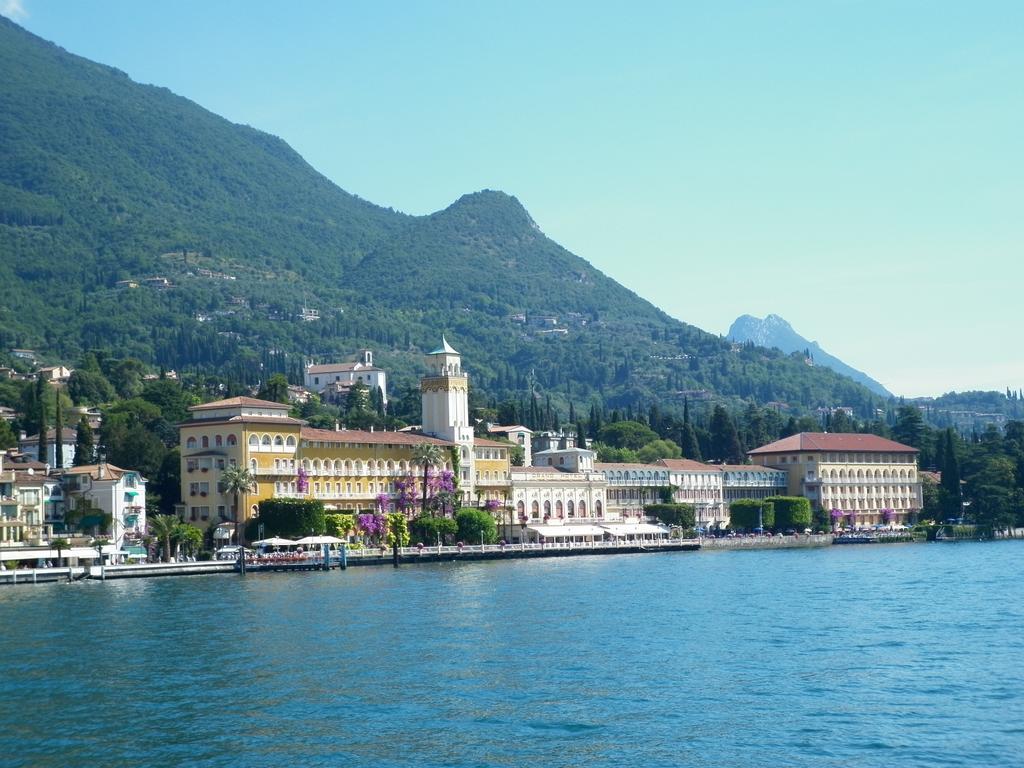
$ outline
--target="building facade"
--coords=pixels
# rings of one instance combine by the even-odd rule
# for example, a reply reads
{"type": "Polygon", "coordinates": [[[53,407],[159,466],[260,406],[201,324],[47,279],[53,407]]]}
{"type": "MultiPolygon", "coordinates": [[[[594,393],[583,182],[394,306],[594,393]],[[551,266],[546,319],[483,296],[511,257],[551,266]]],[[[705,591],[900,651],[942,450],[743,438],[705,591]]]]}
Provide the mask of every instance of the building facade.
{"type": "Polygon", "coordinates": [[[845,525],[862,526],[913,523],[922,506],[922,494],[917,465],[917,449],[871,434],[823,433],[799,433],[753,450],[748,454],[756,464],[787,472],[789,494],[807,497],[815,509],[828,511],[832,519],[845,525]]]}

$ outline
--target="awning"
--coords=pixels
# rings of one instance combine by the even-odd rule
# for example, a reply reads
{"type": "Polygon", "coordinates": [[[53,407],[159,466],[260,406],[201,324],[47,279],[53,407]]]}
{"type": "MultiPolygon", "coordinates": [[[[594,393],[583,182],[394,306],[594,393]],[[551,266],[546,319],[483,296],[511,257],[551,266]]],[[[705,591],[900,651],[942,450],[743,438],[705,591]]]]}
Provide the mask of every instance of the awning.
{"type": "MultiPolygon", "coordinates": [[[[17,560],[56,559],[58,555],[57,549],[49,549],[43,548],[27,548],[23,550],[18,548],[4,548],[0,554],[0,560],[4,561],[17,560]]],[[[99,556],[95,548],[83,547],[73,547],[61,550],[60,557],[65,558],[98,559],[99,556]]]]}
{"type": "Polygon", "coordinates": [[[528,530],[532,531],[541,536],[548,538],[591,537],[603,538],[606,531],[597,526],[591,525],[535,525],[528,526],[528,530]]]}
{"type": "Polygon", "coordinates": [[[648,535],[667,536],[671,533],[669,529],[656,525],[645,523],[637,524],[624,524],[618,525],[612,524],[608,524],[601,526],[606,532],[617,537],[623,537],[637,535],[648,535]]]}
{"type": "Polygon", "coordinates": [[[137,490],[125,490],[125,495],[129,497],[134,497],[140,494],[137,490]]]}

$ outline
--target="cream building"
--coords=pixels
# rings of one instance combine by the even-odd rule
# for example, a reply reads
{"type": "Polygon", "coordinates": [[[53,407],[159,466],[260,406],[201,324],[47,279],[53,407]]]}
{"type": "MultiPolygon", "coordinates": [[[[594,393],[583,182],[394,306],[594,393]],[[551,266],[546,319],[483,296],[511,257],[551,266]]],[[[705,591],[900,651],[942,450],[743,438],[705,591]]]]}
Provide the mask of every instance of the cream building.
{"type": "Polygon", "coordinates": [[[914,521],[922,506],[922,494],[917,465],[917,449],[870,434],[800,433],[750,451],[749,455],[756,464],[786,471],[788,475],[788,494],[808,497],[815,509],[826,510],[846,523],[861,526],[914,521]]]}

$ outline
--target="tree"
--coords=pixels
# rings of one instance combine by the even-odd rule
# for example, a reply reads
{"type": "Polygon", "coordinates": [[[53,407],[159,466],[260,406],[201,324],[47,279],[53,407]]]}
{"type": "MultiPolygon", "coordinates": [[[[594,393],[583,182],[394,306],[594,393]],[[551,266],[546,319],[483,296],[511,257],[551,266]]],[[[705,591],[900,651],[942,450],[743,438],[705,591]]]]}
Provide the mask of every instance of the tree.
{"type": "Polygon", "coordinates": [[[69,396],[75,404],[98,405],[112,401],[115,394],[112,386],[99,370],[76,369],[71,375],[68,381],[67,390],[69,396]]]}
{"type": "Polygon", "coordinates": [[[775,515],[773,503],[767,500],[739,499],[731,502],[729,506],[730,514],[730,527],[737,530],[746,530],[751,531],[761,527],[765,529],[771,529],[775,527],[775,515]]]}
{"type": "Polygon", "coordinates": [[[642,447],[637,453],[638,459],[644,463],[651,463],[663,458],[675,459],[681,457],[681,452],[678,445],[670,440],[663,439],[659,439],[651,442],[642,447]]]}
{"type": "Polygon", "coordinates": [[[171,540],[174,535],[180,522],[179,518],[173,515],[157,515],[149,518],[148,523],[149,533],[163,541],[163,562],[170,562],[171,552],[171,540]]]}
{"type": "Polygon", "coordinates": [[[82,466],[91,464],[95,461],[94,448],[94,438],[93,431],[86,418],[83,414],[76,428],[76,433],[75,454],[73,460],[73,466],[82,466]]]}
{"type": "Polygon", "coordinates": [[[893,428],[893,436],[896,441],[915,448],[923,448],[927,431],[920,409],[915,406],[902,406],[898,409],[896,422],[893,428]]]}
{"type": "Polygon", "coordinates": [[[356,529],[356,520],[353,514],[344,513],[342,514],[325,514],[325,534],[341,538],[346,538],[356,529]]]}
{"type": "Polygon", "coordinates": [[[765,500],[772,503],[775,516],[775,529],[792,529],[800,531],[810,526],[812,522],[812,513],[810,501],[803,497],[789,497],[777,496],[765,500]]]}
{"type": "Polygon", "coordinates": [[[179,547],[189,556],[197,555],[202,547],[203,541],[203,533],[199,528],[189,523],[179,522],[173,530],[172,537],[179,547]]]}
{"type": "Polygon", "coordinates": [[[442,464],[444,454],[440,446],[434,443],[425,442],[421,442],[414,447],[412,453],[412,462],[422,466],[423,470],[422,485],[422,509],[425,513],[427,507],[428,481],[429,469],[434,466],[442,464]]]}
{"type": "Polygon", "coordinates": [[[455,519],[422,515],[412,521],[411,530],[417,541],[421,543],[432,544],[447,541],[449,537],[455,536],[458,531],[458,525],[455,519]]]}
{"type": "Polygon", "coordinates": [[[258,391],[257,397],[266,400],[285,404],[289,402],[288,393],[288,382],[284,374],[276,373],[269,377],[266,382],[258,391]]]}
{"type": "Polygon", "coordinates": [[[241,546],[244,538],[244,529],[238,526],[245,523],[245,517],[241,512],[240,500],[249,493],[254,491],[256,487],[255,477],[249,469],[238,466],[230,466],[221,473],[220,483],[224,493],[232,495],[234,502],[232,518],[236,525],[236,543],[241,546]]]}
{"type": "Polygon", "coordinates": [[[661,503],[644,506],[644,510],[647,515],[656,517],[666,525],[688,529],[694,528],[696,521],[694,505],[688,504],[681,504],[661,503]]]}
{"type": "Polygon", "coordinates": [[[4,419],[0,419],[0,450],[2,450],[17,446],[17,439],[8,421],[4,419]]]}
{"type": "Polygon", "coordinates": [[[41,373],[37,378],[35,396],[36,396],[37,418],[39,427],[38,438],[38,451],[37,455],[38,461],[48,463],[48,424],[46,406],[46,383],[41,373]]]}
{"type": "Polygon", "coordinates": [[[61,405],[61,399],[59,395],[55,398],[55,413],[54,417],[55,437],[55,467],[59,469],[64,469],[64,451],[63,428],[63,417],[61,405]]]}
{"type": "Polygon", "coordinates": [[[944,433],[942,454],[943,462],[941,469],[941,490],[940,501],[942,505],[942,511],[945,518],[960,518],[963,513],[961,504],[962,500],[960,465],[958,458],[952,428],[947,428],[944,433]]]}
{"type": "Polygon", "coordinates": [[[57,560],[57,567],[61,567],[62,563],[62,552],[65,550],[70,548],[70,542],[64,538],[57,538],[50,542],[51,548],[56,549],[58,553],[57,560]]]}
{"type": "Polygon", "coordinates": [[[720,462],[738,464],[743,462],[744,456],[735,424],[724,407],[717,405],[714,409],[710,423],[711,441],[711,459],[720,462]]]}
{"type": "Polygon", "coordinates": [[[463,508],[458,511],[455,518],[459,540],[470,544],[480,542],[490,545],[497,542],[497,527],[493,516],[487,511],[474,508],[463,508]]]}
{"type": "Polygon", "coordinates": [[[386,515],[387,534],[386,541],[389,546],[408,546],[410,539],[407,521],[405,515],[399,512],[393,512],[386,515]]]}
{"type": "Polygon", "coordinates": [[[251,533],[259,523],[263,523],[265,536],[275,535],[298,538],[308,535],[323,535],[326,527],[326,516],[323,503],[319,500],[305,499],[281,499],[273,498],[264,500],[259,503],[259,519],[251,519],[248,524],[251,533]]]}
{"type": "Polygon", "coordinates": [[[600,432],[600,442],[615,448],[626,448],[636,451],[651,442],[660,438],[655,432],[645,425],[635,421],[621,421],[605,425],[600,432]]]}

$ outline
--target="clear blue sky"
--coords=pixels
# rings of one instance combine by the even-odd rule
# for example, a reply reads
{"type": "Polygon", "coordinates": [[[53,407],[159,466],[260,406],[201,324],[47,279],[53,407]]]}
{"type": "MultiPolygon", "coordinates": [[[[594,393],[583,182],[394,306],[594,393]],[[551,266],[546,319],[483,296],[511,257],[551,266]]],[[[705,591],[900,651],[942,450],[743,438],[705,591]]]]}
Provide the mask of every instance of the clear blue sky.
{"type": "Polygon", "coordinates": [[[1024,287],[1024,2],[858,2],[854,0],[612,4],[589,2],[304,2],[0,0],[0,9],[31,31],[73,52],[122,69],[137,81],[165,86],[215,112],[280,136],[341,187],[373,202],[418,215],[442,209],[466,192],[492,187],[516,195],[549,236],[677,318],[722,335],[737,315],[777,313],[833,354],[908,397],[964,389],[1024,388],[1024,353],[1018,336],[1024,287]]]}

